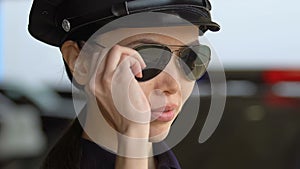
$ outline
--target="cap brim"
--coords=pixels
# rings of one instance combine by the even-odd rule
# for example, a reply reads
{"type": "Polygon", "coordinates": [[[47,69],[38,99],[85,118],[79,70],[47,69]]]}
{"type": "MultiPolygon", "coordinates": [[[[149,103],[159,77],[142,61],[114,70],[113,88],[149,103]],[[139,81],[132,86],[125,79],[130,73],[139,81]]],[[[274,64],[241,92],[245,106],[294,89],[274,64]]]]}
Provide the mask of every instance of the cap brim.
{"type": "MultiPolygon", "coordinates": [[[[202,35],[208,30],[215,32],[220,30],[220,26],[216,23],[211,21],[210,17],[203,16],[199,16],[199,14],[194,12],[186,11],[180,13],[176,13],[178,19],[174,19],[174,11],[168,12],[167,10],[162,12],[156,12],[154,13],[159,13],[164,15],[158,15],[150,18],[150,17],[145,18],[145,15],[142,15],[142,13],[133,14],[131,15],[135,15],[135,19],[128,19],[123,22],[118,22],[118,24],[114,24],[115,27],[112,27],[105,31],[110,31],[114,29],[123,28],[129,28],[154,27],[169,26],[196,25],[199,29],[199,35],[202,35]],[[139,23],[137,20],[144,21],[139,23]]],[[[62,41],[62,44],[66,39],[79,40],[87,40],[91,36],[97,31],[105,25],[112,22],[122,18],[111,18],[106,20],[97,20],[77,27],[72,29],[68,34],[62,41]]]]}

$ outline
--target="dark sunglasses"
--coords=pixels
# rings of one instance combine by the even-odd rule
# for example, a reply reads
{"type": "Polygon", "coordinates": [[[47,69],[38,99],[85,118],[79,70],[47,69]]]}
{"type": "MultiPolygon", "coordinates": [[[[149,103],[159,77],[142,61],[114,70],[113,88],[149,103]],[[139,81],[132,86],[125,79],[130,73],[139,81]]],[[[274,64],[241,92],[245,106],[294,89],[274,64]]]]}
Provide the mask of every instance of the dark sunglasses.
{"type": "Polygon", "coordinates": [[[178,66],[179,66],[185,76],[190,80],[197,80],[201,78],[204,74],[208,65],[209,61],[210,61],[211,51],[209,47],[204,45],[186,46],[173,45],[151,44],[145,44],[132,48],[140,54],[144,61],[147,67],[142,71],[144,77],[140,78],[135,78],[141,82],[149,80],[153,78],[163,71],[170,60],[174,52],[177,57],[178,66]],[[170,47],[175,48],[180,48],[177,50],[171,50],[170,47]]]}
{"type": "MultiPolygon", "coordinates": [[[[180,69],[181,69],[184,75],[190,80],[197,80],[201,78],[205,74],[206,70],[211,58],[211,51],[209,47],[205,45],[195,45],[191,46],[175,45],[150,44],[143,44],[132,48],[137,51],[141,55],[146,65],[146,69],[142,70],[143,76],[142,78],[135,78],[141,82],[149,80],[153,78],[163,71],[171,59],[174,52],[178,56],[176,60],[180,69]],[[178,48],[180,49],[171,51],[170,47],[174,48],[178,48]]],[[[77,41],[78,46],[82,49],[86,41],[77,41]]],[[[105,47],[96,42],[93,43],[96,45],[105,48],[105,47]]]]}

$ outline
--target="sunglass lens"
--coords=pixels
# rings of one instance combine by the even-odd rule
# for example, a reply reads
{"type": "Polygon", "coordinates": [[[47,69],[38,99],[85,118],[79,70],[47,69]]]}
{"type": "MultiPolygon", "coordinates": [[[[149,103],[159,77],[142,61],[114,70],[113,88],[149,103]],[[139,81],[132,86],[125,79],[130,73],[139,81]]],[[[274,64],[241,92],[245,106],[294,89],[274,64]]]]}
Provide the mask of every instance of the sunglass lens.
{"type": "Polygon", "coordinates": [[[204,45],[199,45],[201,46],[196,46],[184,49],[182,52],[181,50],[179,62],[182,69],[188,79],[192,80],[196,80],[201,78],[206,71],[206,69],[210,60],[210,58],[211,52],[209,47],[204,45]]]}
{"type": "Polygon", "coordinates": [[[146,81],[151,79],[158,75],[166,66],[170,60],[172,55],[172,54],[169,48],[163,46],[155,45],[145,45],[135,48],[135,50],[140,54],[144,61],[147,67],[142,71],[143,75],[143,78],[135,78],[139,81],[146,81]]]}

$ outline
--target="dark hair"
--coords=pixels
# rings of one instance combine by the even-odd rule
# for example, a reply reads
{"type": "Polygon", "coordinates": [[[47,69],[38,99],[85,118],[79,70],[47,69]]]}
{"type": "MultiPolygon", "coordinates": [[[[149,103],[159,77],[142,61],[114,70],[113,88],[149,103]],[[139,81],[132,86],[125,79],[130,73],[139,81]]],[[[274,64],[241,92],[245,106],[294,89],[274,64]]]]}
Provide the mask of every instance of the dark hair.
{"type": "Polygon", "coordinates": [[[50,151],[44,161],[41,167],[41,169],[80,169],[80,158],[81,160],[82,151],[80,139],[82,135],[83,129],[77,117],[72,123],[70,126],[59,140],[50,151]]]}
{"type": "MultiPolygon", "coordinates": [[[[83,131],[83,129],[80,123],[78,118],[76,118],[67,129],[62,136],[58,141],[51,149],[44,160],[42,164],[41,169],[80,169],[80,164],[82,153],[81,142],[80,142],[83,131]]],[[[64,59],[63,60],[63,61],[67,75],[70,80],[75,86],[80,88],[81,86],[75,81],[67,63],[66,63],[64,59]]],[[[83,41],[76,41],[79,48],[82,49],[83,45],[83,41]]],[[[82,110],[84,111],[80,113],[79,117],[85,116],[85,110],[82,110]]]]}
{"type": "MultiPolygon", "coordinates": [[[[65,60],[63,59],[64,66],[68,77],[69,79],[74,85],[75,86],[78,88],[82,88],[82,86],[77,83],[73,78],[72,72],[71,72],[69,67],[65,60]]],[[[85,41],[81,40],[72,40],[76,42],[80,50],[83,48],[85,41]]]]}
{"type": "Polygon", "coordinates": [[[72,82],[73,76],[65,60],[63,59],[64,66],[68,77],[71,82],[72,82]]]}

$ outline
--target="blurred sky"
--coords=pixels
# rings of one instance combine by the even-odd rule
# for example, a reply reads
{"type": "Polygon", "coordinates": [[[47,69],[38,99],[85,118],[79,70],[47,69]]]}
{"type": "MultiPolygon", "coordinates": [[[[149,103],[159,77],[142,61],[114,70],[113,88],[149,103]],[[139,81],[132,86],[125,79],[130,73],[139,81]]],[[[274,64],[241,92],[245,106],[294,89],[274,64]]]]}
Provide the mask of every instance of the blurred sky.
{"type": "Polygon", "coordinates": [[[300,4],[300,0],[261,0],[257,1],[245,0],[212,0],[213,6],[212,16],[222,27],[221,32],[209,34],[209,39],[214,45],[223,63],[226,68],[243,69],[262,69],[278,67],[281,68],[288,68],[292,67],[300,69],[300,56],[299,52],[300,42],[299,43],[300,35],[299,31],[300,29],[300,12],[299,8],[300,4]]]}
{"type": "Polygon", "coordinates": [[[0,82],[2,77],[3,77],[3,65],[2,67],[3,63],[3,53],[2,55],[3,49],[2,50],[3,46],[2,42],[3,44],[3,39],[2,34],[3,34],[2,30],[3,26],[2,23],[2,19],[3,13],[2,15],[3,10],[1,10],[1,2],[0,4],[0,82]]]}
{"type": "MultiPolygon", "coordinates": [[[[300,19],[299,21],[300,12],[299,8],[300,4],[300,0],[262,0],[258,1],[242,0],[211,0],[213,6],[212,15],[215,21],[219,23],[222,28],[220,32],[216,33],[208,33],[207,36],[224,65],[225,69],[236,69],[240,70],[247,69],[261,70],[262,69],[285,68],[296,68],[300,69],[300,56],[298,51],[300,46],[299,40],[300,38],[300,19]]],[[[1,56],[0,52],[0,79],[5,80],[17,80],[26,83],[49,83],[56,86],[64,85],[68,84],[58,49],[44,44],[32,38],[27,31],[28,17],[32,1],[30,0],[0,0],[0,11],[2,20],[0,28],[0,49],[3,48],[1,56]],[[1,45],[1,41],[5,42],[1,45]]]]}

